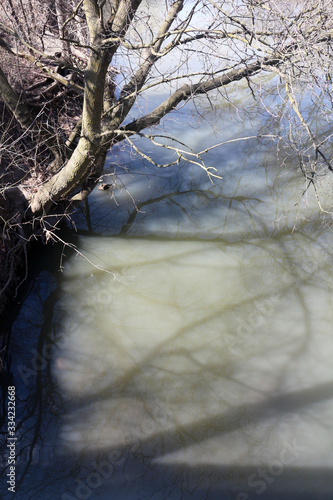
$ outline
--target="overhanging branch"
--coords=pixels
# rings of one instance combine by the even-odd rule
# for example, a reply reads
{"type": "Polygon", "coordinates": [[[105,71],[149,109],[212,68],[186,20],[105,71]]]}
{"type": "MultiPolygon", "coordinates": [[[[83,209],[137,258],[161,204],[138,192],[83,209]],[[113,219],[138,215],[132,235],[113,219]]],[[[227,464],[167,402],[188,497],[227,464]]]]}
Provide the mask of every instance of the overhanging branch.
{"type": "Polygon", "coordinates": [[[227,85],[231,83],[254,75],[266,67],[273,66],[277,66],[282,63],[282,59],[274,57],[275,58],[264,58],[263,60],[250,64],[244,68],[232,70],[218,77],[213,77],[207,80],[198,82],[194,84],[188,84],[184,85],[158,106],[150,113],[133,121],[120,129],[125,133],[122,138],[120,133],[116,140],[123,140],[128,133],[134,134],[148,127],[157,125],[164,116],[173,110],[183,101],[195,96],[205,94],[213,90],[227,85]]]}

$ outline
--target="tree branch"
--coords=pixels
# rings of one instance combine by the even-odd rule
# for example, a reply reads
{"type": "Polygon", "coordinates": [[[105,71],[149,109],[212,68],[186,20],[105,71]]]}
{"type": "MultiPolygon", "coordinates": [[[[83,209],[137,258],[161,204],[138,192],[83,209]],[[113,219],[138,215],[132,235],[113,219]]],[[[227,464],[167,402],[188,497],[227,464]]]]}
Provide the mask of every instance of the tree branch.
{"type": "Polygon", "coordinates": [[[34,118],[29,109],[25,105],[22,101],[20,97],[13,89],[9,83],[2,69],[0,67],[0,93],[1,97],[23,129],[29,128],[33,122],[34,118]]]}
{"type": "Polygon", "coordinates": [[[227,85],[233,82],[252,76],[256,74],[265,67],[281,65],[282,59],[273,57],[275,58],[264,58],[263,60],[250,64],[244,68],[232,70],[218,77],[214,77],[205,81],[201,81],[193,84],[185,84],[150,113],[133,121],[120,129],[126,133],[135,133],[140,131],[145,128],[158,124],[163,117],[171,111],[175,109],[179,103],[197,95],[205,94],[210,91],[227,85]]]}

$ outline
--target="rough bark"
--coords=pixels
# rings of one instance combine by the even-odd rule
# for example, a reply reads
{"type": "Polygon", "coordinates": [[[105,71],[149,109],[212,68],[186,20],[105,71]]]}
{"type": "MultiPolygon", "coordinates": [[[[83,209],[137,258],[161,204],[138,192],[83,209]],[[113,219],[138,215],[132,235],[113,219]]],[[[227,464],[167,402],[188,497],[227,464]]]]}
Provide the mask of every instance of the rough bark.
{"type": "MultiPolygon", "coordinates": [[[[26,194],[32,217],[47,212],[54,203],[74,196],[79,199],[78,188],[87,193],[86,184],[91,185],[100,169],[101,160],[112,145],[148,127],[158,124],[163,117],[174,110],[180,103],[243,79],[249,80],[262,71],[285,65],[289,66],[289,73],[301,74],[307,61],[306,50],[322,56],[325,46],[330,61],[332,27],[328,20],[333,8],[326,2],[312,4],[304,0],[296,11],[288,2],[283,2],[283,9],[270,3],[228,2],[228,6],[211,0],[193,2],[185,17],[180,18],[186,3],[182,0],[171,1],[157,28],[147,15],[147,32],[140,31],[140,15],[136,16],[144,4],[141,0],[85,0],[75,3],[71,0],[68,5],[61,0],[50,6],[57,23],[50,30],[57,28],[62,54],[44,52],[45,44],[39,42],[48,25],[29,27],[29,12],[20,17],[19,5],[10,1],[13,25],[0,24],[5,35],[0,36],[0,48],[27,61],[66,91],[69,96],[72,91],[83,95],[81,112],[66,137],[59,137],[57,123],[51,127],[45,118],[39,122],[34,119],[39,113],[32,112],[21,97],[10,85],[3,71],[0,72],[0,94],[22,128],[29,130],[36,141],[43,141],[49,147],[57,166],[55,174],[44,180],[37,190],[26,194]],[[220,44],[222,48],[221,65],[210,68],[209,57],[206,70],[199,77],[189,71],[185,81],[152,111],[123,125],[140,94],[145,91],[151,74],[160,60],[173,51],[184,54],[188,47],[200,54],[199,41],[216,47],[216,55],[220,44]],[[109,86],[110,66],[118,50],[128,51],[129,68],[132,68],[131,54],[140,54],[140,64],[134,63],[132,73],[125,78],[116,98],[114,85],[109,86]],[[196,28],[195,17],[201,10],[212,17],[208,29],[196,28]],[[77,66],[64,56],[79,53],[77,66]],[[82,22],[84,22],[89,35],[84,42],[82,22]],[[80,27],[80,36],[74,34],[76,27],[80,27]]],[[[168,80],[176,82],[179,76],[171,74],[167,79],[161,74],[156,84],[162,84],[168,80]]],[[[44,103],[51,109],[50,103],[60,98],[56,95],[44,103]]],[[[70,106],[70,99],[64,103],[70,106]]]]}

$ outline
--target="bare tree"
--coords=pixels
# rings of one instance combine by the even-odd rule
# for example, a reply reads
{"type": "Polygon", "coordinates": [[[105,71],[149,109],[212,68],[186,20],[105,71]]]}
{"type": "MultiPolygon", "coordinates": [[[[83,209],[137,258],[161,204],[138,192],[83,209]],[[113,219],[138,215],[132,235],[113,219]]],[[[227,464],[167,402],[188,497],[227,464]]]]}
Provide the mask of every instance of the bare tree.
{"type": "MultiPolygon", "coordinates": [[[[333,6],[330,0],[277,1],[245,0],[164,0],[82,0],[78,1],[4,0],[0,21],[0,92],[3,120],[0,152],[2,159],[2,188],[0,197],[4,212],[2,218],[5,224],[32,220],[52,212],[63,214],[86,197],[96,185],[101,174],[107,152],[122,141],[130,141],[132,136],[160,123],[163,117],[191,99],[218,91],[225,95],[224,90],[230,83],[246,79],[255,98],[260,98],[260,86],[253,83],[254,76],[267,72],[279,75],[282,99],[288,102],[302,132],[303,147],[297,144],[299,137],[290,132],[291,143],[295,145],[302,169],[311,183],[320,164],[332,171],[330,159],[325,149],[331,134],[318,138],[300,109],[299,98],[302,91],[311,87],[326,120],[331,120],[332,104],[332,60],[333,6]],[[163,89],[164,97],[158,105],[144,114],[135,106],[139,99],[155,89],[163,89]],[[6,212],[9,200],[12,205],[10,213],[6,212]]],[[[201,159],[184,148],[174,146],[177,162],[186,157],[205,167],[201,159]]],[[[206,168],[208,175],[215,174],[206,168]]]]}

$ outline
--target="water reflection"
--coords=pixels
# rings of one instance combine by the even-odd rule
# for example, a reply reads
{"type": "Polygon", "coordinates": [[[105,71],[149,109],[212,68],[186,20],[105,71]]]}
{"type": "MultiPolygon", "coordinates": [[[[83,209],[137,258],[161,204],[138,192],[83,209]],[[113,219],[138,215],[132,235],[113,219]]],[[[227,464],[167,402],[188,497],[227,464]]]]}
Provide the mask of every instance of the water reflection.
{"type": "MultiPolygon", "coordinates": [[[[221,241],[168,241],[156,239],[98,238],[82,238],[82,252],[114,275],[102,273],[78,257],[67,264],[63,308],[68,315],[63,327],[63,341],[55,366],[55,373],[72,407],[62,431],[62,439],[79,453],[89,450],[106,453],[113,449],[127,449],[140,465],[148,463],[158,476],[167,467],[203,467],[203,472],[197,472],[197,483],[204,481],[214,468],[233,471],[233,485],[223,476],[235,496],[242,483],[245,492],[255,493],[264,479],[254,477],[258,468],[270,466],[272,471],[265,483],[271,495],[285,483],[279,476],[288,469],[327,467],[332,465],[331,460],[333,377],[331,327],[332,276],[330,271],[331,253],[329,245],[321,235],[313,242],[302,232],[295,235],[232,243],[221,241]],[[243,467],[249,471],[247,478],[237,474],[243,467]],[[248,479],[249,475],[253,480],[252,491],[248,479]]],[[[221,478],[208,487],[218,488],[221,478]]],[[[299,481],[292,474],[290,481],[299,481]]]]}
{"type": "MultiPolygon", "coordinates": [[[[115,185],[113,193],[96,190],[91,197],[89,231],[83,213],[76,218],[79,255],[68,256],[61,279],[42,272],[34,282],[14,325],[12,350],[15,382],[21,399],[19,413],[20,461],[18,468],[22,485],[17,497],[68,500],[88,498],[146,499],[253,499],[331,499],[333,373],[331,329],[332,319],[332,238],[312,190],[301,196],[305,186],[301,176],[277,161],[275,145],[263,140],[256,142],[211,151],[206,162],[217,167],[223,179],[212,185],[204,172],[183,163],[167,170],[156,170],[119,150],[119,163],[126,161],[128,172],[111,162],[104,173],[115,185]]],[[[212,143],[211,129],[203,127],[186,138],[193,146],[212,143]]],[[[224,136],[246,134],[253,125],[245,120],[233,124],[224,136]]],[[[329,177],[317,191],[324,208],[330,209],[329,177]]],[[[51,257],[58,270],[60,258],[51,257]]]]}
{"type": "MultiPolygon", "coordinates": [[[[309,190],[303,199],[304,182],[292,169],[279,169],[273,150],[264,142],[249,154],[247,147],[228,151],[222,158],[217,150],[210,153],[209,162],[220,167],[223,180],[212,186],[203,173],[186,165],[159,172],[132,161],[129,175],[110,165],[115,187],[113,194],[94,192],[91,203],[93,230],[105,234],[80,236],[80,250],[89,261],[78,256],[67,262],[63,283],[61,307],[63,319],[60,335],[59,352],[54,363],[54,374],[60,385],[68,410],[61,432],[62,445],[72,450],[91,469],[92,460],[114,466],[113,452],[119,453],[118,471],[105,477],[98,493],[116,492],[120,498],[216,498],[246,500],[253,498],[329,498],[332,436],[333,372],[330,361],[333,348],[331,339],[332,307],[331,238],[323,223],[314,193],[309,190]]],[[[328,191],[318,191],[322,201],[328,191]]]]}

